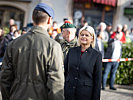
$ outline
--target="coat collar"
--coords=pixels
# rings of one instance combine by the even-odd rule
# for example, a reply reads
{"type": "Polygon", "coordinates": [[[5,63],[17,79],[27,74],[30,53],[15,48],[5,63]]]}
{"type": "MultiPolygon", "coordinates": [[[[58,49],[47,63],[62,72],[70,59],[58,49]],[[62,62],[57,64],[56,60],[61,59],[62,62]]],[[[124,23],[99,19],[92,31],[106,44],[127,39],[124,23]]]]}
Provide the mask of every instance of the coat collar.
{"type": "Polygon", "coordinates": [[[92,50],[92,46],[90,45],[91,46],[87,49],[86,50],[86,51],[91,52],[92,50]]]}
{"type": "Polygon", "coordinates": [[[49,37],[50,37],[48,33],[44,28],[37,26],[33,26],[30,31],[34,33],[35,31],[35,33],[39,33],[47,35],[49,37]]]}
{"type": "MultiPolygon", "coordinates": [[[[92,47],[91,45],[90,47],[85,50],[85,52],[88,51],[86,52],[91,52],[93,48],[92,47]]],[[[81,53],[81,46],[77,49],[80,50],[81,53]]]]}

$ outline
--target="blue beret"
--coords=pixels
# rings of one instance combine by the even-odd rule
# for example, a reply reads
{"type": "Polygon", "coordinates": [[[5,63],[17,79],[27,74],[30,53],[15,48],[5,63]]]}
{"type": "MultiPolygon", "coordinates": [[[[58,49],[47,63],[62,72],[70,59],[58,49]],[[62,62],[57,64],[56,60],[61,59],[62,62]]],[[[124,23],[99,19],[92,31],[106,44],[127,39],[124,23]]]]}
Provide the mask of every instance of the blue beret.
{"type": "Polygon", "coordinates": [[[35,10],[43,11],[43,12],[47,13],[50,17],[54,18],[54,10],[48,5],[43,3],[39,3],[35,8],[35,10]]]}

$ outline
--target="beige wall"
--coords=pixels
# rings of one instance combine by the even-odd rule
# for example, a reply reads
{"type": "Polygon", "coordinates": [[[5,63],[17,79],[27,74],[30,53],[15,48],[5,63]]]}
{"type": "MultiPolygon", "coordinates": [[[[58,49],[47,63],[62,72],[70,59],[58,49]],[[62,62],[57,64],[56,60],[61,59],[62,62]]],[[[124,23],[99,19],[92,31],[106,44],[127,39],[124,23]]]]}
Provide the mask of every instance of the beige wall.
{"type": "Polygon", "coordinates": [[[29,9],[27,9],[28,11],[27,10],[28,14],[27,19],[27,23],[31,23],[32,21],[32,13],[35,7],[41,0],[32,0],[32,1],[29,5],[29,9]]]}
{"type": "Polygon", "coordinates": [[[55,14],[55,16],[53,20],[57,21],[59,25],[62,25],[63,23],[63,18],[70,18],[68,19],[72,20],[72,0],[41,0],[41,2],[49,4],[54,10],[55,14]]]}
{"type": "MultiPolygon", "coordinates": [[[[72,0],[31,0],[33,1],[29,3],[27,2],[17,2],[11,1],[13,2],[6,1],[2,0],[4,1],[0,1],[0,5],[7,5],[11,6],[16,7],[24,11],[25,13],[24,22],[24,26],[28,25],[26,24],[32,22],[32,13],[34,8],[39,2],[43,2],[48,4],[49,5],[53,8],[55,12],[55,16],[54,20],[58,22],[59,25],[62,25],[63,23],[63,18],[67,18],[66,17],[70,19],[71,21],[72,19],[72,11],[73,13],[72,4],[72,0]]],[[[118,0],[118,3],[117,8],[114,14],[113,22],[114,30],[115,30],[117,25],[120,24],[127,24],[129,26],[129,30],[132,26],[133,28],[133,18],[130,22],[128,18],[123,15],[123,13],[124,7],[130,5],[130,2],[133,0],[118,0]]]]}
{"type": "Polygon", "coordinates": [[[28,3],[30,2],[19,2],[11,1],[13,2],[7,1],[3,1],[5,0],[1,1],[0,0],[0,5],[6,5],[18,8],[24,11],[25,13],[24,22],[24,26],[28,25],[26,24],[32,22],[32,13],[37,3],[38,4],[40,2],[46,3],[52,7],[54,9],[55,13],[55,18],[53,20],[57,21],[60,26],[63,22],[63,18],[67,18],[66,17],[72,20],[72,0],[32,0],[32,2],[28,3]]]}
{"type": "Polygon", "coordinates": [[[124,7],[129,6],[132,1],[133,3],[133,0],[118,0],[118,3],[116,11],[114,15],[113,23],[114,29],[115,30],[118,24],[124,25],[125,24],[129,25],[128,26],[129,32],[130,30],[130,28],[133,27],[133,18],[130,22],[128,18],[124,16],[123,11],[124,11],[124,7]]]}
{"type": "Polygon", "coordinates": [[[53,20],[58,22],[59,26],[63,24],[63,18],[67,18],[66,17],[70,19],[71,21],[72,19],[72,0],[33,0],[31,4],[30,5],[31,9],[30,7],[29,16],[28,23],[33,21],[32,20],[31,17],[32,19],[32,14],[33,10],[36,5],[36,4],[40,2],[45,3],[52,7],[54,9],[55,15],[54,19],[53,20]]]}

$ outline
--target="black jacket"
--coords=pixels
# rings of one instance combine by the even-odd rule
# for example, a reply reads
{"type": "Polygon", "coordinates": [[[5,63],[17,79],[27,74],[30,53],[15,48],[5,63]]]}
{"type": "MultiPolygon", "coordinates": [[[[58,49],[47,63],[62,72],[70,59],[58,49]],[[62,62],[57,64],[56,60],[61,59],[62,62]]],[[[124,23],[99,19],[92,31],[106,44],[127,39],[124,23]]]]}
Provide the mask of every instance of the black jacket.
{"type": "Polygon", "coordinates": [[[70,49],[66,58],[65,61],[64,65],[65,69],[65,100],[100,100],[100,96],[101,80],[101,75],[102,61],[102,57],[101,53],[95,50],[91,47],[90,47],[81,55],[81,47],[76,47],[71,49],[70,49]]]}
{"type": "MultiPolygon", "coordinates": [[[[115,45],[115,43],[113,43],[117,40],[110,38],[108,42],[108,46],[106,51],[105,54],[104,58],[109,59],[111,59],[114,51],[115,45]]],[[[122,53],[122,49],[121,48],[120,53],[121,53],[120,58],[121,58],[122,53]]],[[[122,44],[121,45],[122,47],[122,44]]]]}
{"type": "Polygon", "coordinates": [[[7,46],[9,42],[13,40],[12,37],[11,33],[9,33],[1,40],[0,45],[0,57],[3,57],[7,46]]]}

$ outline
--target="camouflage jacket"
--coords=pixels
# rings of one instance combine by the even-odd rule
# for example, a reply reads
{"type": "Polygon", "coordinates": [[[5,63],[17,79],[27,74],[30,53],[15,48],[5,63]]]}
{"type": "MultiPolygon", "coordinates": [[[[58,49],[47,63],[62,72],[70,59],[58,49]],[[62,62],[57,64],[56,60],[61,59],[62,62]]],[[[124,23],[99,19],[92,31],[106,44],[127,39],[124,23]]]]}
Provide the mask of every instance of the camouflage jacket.
{"type": "Polygon", "coordinates": [[[78,45],[76,36],[75,39],[70,42],[66,41],[66,40],[61,43],[62,50],[64,55],[64,60],[70,48],[75,47],[79,46],[78,45]]]}

